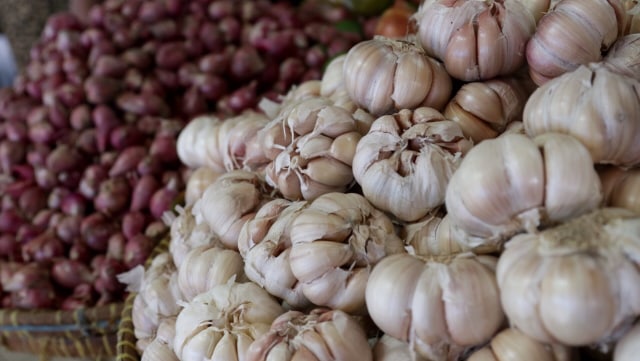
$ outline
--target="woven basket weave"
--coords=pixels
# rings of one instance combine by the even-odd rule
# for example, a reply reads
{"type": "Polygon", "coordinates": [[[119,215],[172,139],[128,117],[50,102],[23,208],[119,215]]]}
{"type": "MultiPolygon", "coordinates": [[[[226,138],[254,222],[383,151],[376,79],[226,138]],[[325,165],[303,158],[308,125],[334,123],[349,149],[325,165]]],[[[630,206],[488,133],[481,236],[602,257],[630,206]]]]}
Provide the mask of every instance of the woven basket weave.
{"type": "MultiPolygon", "coordinates": [[[[116,361],[139,361],[141,356],[136,348],[136,337],[134,333],[134,329],[132,319],[132,314],[133,302],[137,293],[130,293],[124,303],[120,316],[120,321],[117,333],[116,356],[116,361]]],[[[161,253],[165,252],[169,249],[170,236],[167,235],[157,244],[152,253],[146,262],[145,267],[148,268],[155,257],[161,253]]]]}
{"type": "Polygon", "coordinates": [[[0,310],[0,344],[10,351],[29,353],[45,357],[79,357],[97,359],[115,356],[118,326],[124,303],[115,303],[110,305],[72,311],[48,310],[24,310],[4,309],[0,310]]]}

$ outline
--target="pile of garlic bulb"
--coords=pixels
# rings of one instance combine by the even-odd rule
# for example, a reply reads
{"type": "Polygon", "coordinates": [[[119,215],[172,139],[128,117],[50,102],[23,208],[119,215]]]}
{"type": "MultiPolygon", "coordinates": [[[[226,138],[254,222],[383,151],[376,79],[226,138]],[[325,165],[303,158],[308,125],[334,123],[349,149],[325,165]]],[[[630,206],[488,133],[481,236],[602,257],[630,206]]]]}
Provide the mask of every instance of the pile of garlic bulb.
{"type": "Polygon", "coordinates": [[[161,299],[154,314],[134,309],[134,328],[144,340],[137,344],[143,359],[193,361],[279,360],[463,361],[562,361],[599,359],[635,360],[640,348],[640,117],[639,34],[630,34],[638,7],[630,0],[425,0],[414,15],[412,31],[403,39],[374,38],[358,44],[329,63],[322,78],[297,85],[277,101],[263,99],[260,112],[249,111],[229,119],[201,116],[185,127],[176,144],[181,161],[192,168],[184,204],[164,217],[172,232],[162,279],[156,267],[125,279],[136,279],[137,304],[148,304],[152,293],[161,299]],[[174,301],[176,308],[161,307],[174,301]]]}

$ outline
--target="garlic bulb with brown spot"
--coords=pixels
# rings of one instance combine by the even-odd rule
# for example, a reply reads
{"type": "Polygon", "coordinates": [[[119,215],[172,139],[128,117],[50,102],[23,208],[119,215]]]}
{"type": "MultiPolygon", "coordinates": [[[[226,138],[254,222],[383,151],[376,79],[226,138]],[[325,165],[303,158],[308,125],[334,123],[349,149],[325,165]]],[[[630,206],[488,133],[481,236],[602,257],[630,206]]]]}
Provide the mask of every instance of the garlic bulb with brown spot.
{"type": "Polygon", "coordinates": [[[566,346],[557,344],[545,344],[533,339],[516,329],[512,328],[508,328],[495,335],[488,345],[478,350],[471,354],[467,361],[509,361],[513,360],[524,361],[569,361],[576,360],[574,351],[570,348],[566,346]]]}
{"type": "Polygon", "coordinates": [[[194,208],[193,205],[187,205],[183,207],[179,205],[175,207],[177,214],[169,224],[170,228],[170,234],[169,250],[172,256],[173,261],[176,267],[180,267],[184,259],[190,250],[199,246],[214,245],[222,245],[217,235],[210,229],[208,224],[203,222],[198,224],[196,221],[196,216],[193,212],[194,208]]]}
{"type": "Polygon", "coordinates": [[[252,342],[269,331],[270,326],[277,317],[285,312],[277,301],[264,290],[254,283],[239,283],[230,281],[226,284],[216,286],[205,293],[199,295],[186,305],[177,317],[176,324],[176,330],[173,348],[180,361],[233,361],[246,360],[247,352],[252,342]]]}
{"type": "Polygon", "coordinates": [[[402,241],[396,234],[391,220],[382,212],[376,209],[361,195],[354,193],[327,193],[315,199],[293,219],[289,227],[289,233],[292,244],[289,260],[292,272],[301,284],[304,295],[314,304],[342,310],[351,313],[365,313],[365,288],[371,267],[386,256],[404,251],[402,241]]]}
{"type": "Polygon", "coordinates": [[[272,295],[281,299],[293,308],[299,309],[312,305],[302,292],[302,284],[298,282],[291,270],[289,263],[289,255],[291,250],[290,225],[293,218],[307,205],[306,201],[293,202],[283,199],[274,199],[261,207],[253,219],[244,224],[238,239],[238,249],[244,260],[244,270],[247,277],[262,287],[272,295]]]}
{"type": "Polygon", "coordinates": [[[583,64],[602,60],[602,52],[607,50],[616,40],[621,33],[625,22],[625,12],[621,0],[563,0],[542,17],[533,36],[526,46],[526,57],[531,77],[536,84],[541,85],[552,79],[577,68],[583,64]]]}
{"type": "Polygon", "coordinates": [[[272,199],[272,191],[261,176],[257,173],[241,170],[236,170],[224,174],[206,189],[201,199],[194,204],[193,211],[196,217],[196,223],[205,222],[227,248],[237,249],[237,241],[239,233],[244,223],[251,219],[262,205],[272,199]]]}
{"type": "Polygon", "coordinates": [[[614,207],[626,208],[640,214],[640,169],[637,168],[625,170],[621,168],[612,166],[602,168],[598,171],[602,184],[604,205],[614,207]]]}
{"type": "Polygon", "coordinates": [[[606,163],[623,166],[631,166],[640,163],[640,88],[640,79],[635,79],[613,72],[601,63],[595,63],[587,66],[582,66],[551,81],[535,90],[525,105],[523,120],[527,134],[531,136],[551,132],[556,132],[568,134],[578,139],[588,148],[595,163],[606,163]]]}
{"type": "Polygon", "coordinates": [[[374,361],[431,361],[431,360],[420,356],[412,349],[409,343],[390,336],[385,334],[376,341],[373,347],[373,351],[374,361]]]}
{"type": "Polygon", "coordinates": [[[636,361],[640,352],[640,323],[637,323],[634,327],[629,330],[617,343],[614,350],[613,357],[613,361],[636,361]]]}
{"type": "Polygon", "coordinates": [[[377,326],[386,334],[409,343],[417,354],[430,360],[456,360],[467,348],[481,344],[489,340],[502,326],[504,319],[495,272],[497,258],[492,256],[477,256],[470,253],[465,253],[449,257],[420,257],[410,254],[404,253],[387,256],[374,266],[366,287],[366,303],[369,314],[377,326]]]}
{"type": "Polygon", "coordinates": [[[428,56],[420,46],[410,41],[388,39],[381,37],[363,41],[350,48],[343,63],[344,84],[349,95],[354,102],[372,114],[377,116],[391,113],[403,109],[411,109],[423,106],[432,107],[441,111],[449,99],[452,88],[452,82],[443,65],[436,60],[428,56]]]}
{"type": "Polygon", "coordinates": [[[633,212],[619,208],[604,208],[564,222],[535,234],[523,234],[513,237],[507,244],[498,262],[497,275],[503,308],[512,325],[536,340],[547,343],[559,343],[571,346],[584,346],[599,343],[605,344],[617,340],[630,324],[640,313],[640,217],[633,212]]]}
{"type": "Polygon", "coordinates": [[[368,134],[363,137],[357,145],[353,159],[353,175],[361,187],[364,195],[377,208],[392,214],[402,221],[415,221],[444,203],[445,191],[450,178],[456,169],[462,156],[472,147],[472,143],[464,137],[460,128],[455,122],[445,119],[441,113],[432,108],[422,107],[414,110],[404,109],[395,114],[382,116],[375,121],[368,134]]]}
{"type": "Polygon", "coordinates": [[[417,24],[419,41],[427,54],[443,61],[446,70],[452,77],[465,81],[474,81],[512,74],[525,65],[525,46],[535,30],[536,22],[533,14],[518,0],[472,0],[428,0],[423,2],[419,9],[413,16],[417,24]]]}
{"type": "Polygon", "coordinates": [[[274,158],[265,169],[267,183],[280,191],[284,197],[291,200],[312,199],[329,192],[345,192],[354,182],[351,166],[356,146],[361,137],[357,122],[351,113],[342,107],[334,105],[328,98],[314,97],[303,100],[295,105],[269,125],[275,127],[276,131],[289,131],[290,135],[282,137],[290,140],[289,145],[282,145],[282,150],[267,153],[274,158]]]}
{"type": "Polygon", "coordinates": [[[232,277],[238,282],[242,282],[246,280],[244,272],[244,263],[242,257],[237,251],[228,249],[218,246],[205,245],[191,249],[178,269],[178,285],[183,296],[183,300],[189,302],[197,295],[203,293],[217,285],[224,284],[232,277]]]}
{"type": "Polygon", "coordinates": [[[321,309],[317,308],[305,313],[298,311],[288,311],[275,319],[269,331],[254,341],[248,349],[246,361],[265,361],[274,360],[283,361],[306,360],[323,361],[346,360],[372,361],[372,351],[369,345],[365,331],[359,323],[351,316],[339,310],[321,309]]]}
{"type": "Polygon", "coordinates": [[[601,184],[588,151],[578,140],[570,136],[556,133],[542,134],[532,139],[518,133],[506,133],[494,139],[488,139],[473,147],[463,159],[460,166],[450,180],[445,199],[446,208],[455,232],[461,232],[457,236],[469,247],[495,247],[499,249],[502,243],[511,236],[522,231],[535,231],[538,226],[563,221],[588,212],[598,207],[602,199],[601,184]]]}
{"type": "Polygon", "coordinates": [[[483,81],[467,83],[462,86],[447,105],[443,113],[446,118],[454,121],[459,124],[465,137],[469,138],[476,144],[485,139],[494,138],[505,131],[506,127],[513,122],[522,120],[522,112],[529,96],[533,91],[535,86],[529,78],[523,76],[515,77],[499,78],[483,81]]]}

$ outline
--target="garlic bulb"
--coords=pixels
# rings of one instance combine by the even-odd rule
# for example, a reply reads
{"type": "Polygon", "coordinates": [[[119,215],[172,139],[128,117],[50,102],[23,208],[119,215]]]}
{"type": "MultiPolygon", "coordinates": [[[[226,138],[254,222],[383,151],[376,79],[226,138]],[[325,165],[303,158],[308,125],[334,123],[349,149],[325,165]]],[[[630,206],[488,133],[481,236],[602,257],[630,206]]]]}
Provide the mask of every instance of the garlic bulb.
{"type": "Polygon", "coordinates": [[[456,236],[469,247],[500,247],[501,243],[513,235],[524,230],[534,231],[538,226],[566,220],[595,209],[600,203],[602,198],[600,182],[587,149],[577,140],[571,136],[555,133],[542,134],[532,139],[518,133],[506,133],[496,138],[483,141],[470,150],[451,179],[446,194],[446,208],[455,232],[463,233],[456,236]]]}
{"type": "Polygon", "coordinates": [[[180,267],[188,252],[192,249],[200,246],[221,244],[219,239],[215,233],[209,229],[208,224],[204,223],[197,224],[195,215],[193,205],[188,205],[184,207],[178,205],[174,208],[178,214],[168,225],[170,226],[170,238],[169,249],[176,267],[180,267]]]}
{"type": "Polygon", "coordinates": [[[516,329],[512,328],[508,328],[495,335],[489,344],[481,349],[474,352],[466,361],[508,361],[512,360],[525,361],[570,361],[574,359],[574,355],[571,349],[565,346],[556,344],[552,345],[541,343],[533,339],[516,329]]]}
{"type": "Polygon", "coordinates": [[[528,77],[515,77],[499,78],[484,81],[467,83],[462,86],[447,105],[443,113],[446,119],[452,120],[459,124],[465,137],[469,138],[476,144],[485,139],[494,138],[506,130],[507,125],[513,122],[522,120],[522,112],[529,96],[536,87],[528,77]]]}
{"type": "Polygon", "coordinates": [[[196,169],[189,177],[186,185],[185,194],[185,205],[191,205],[201,198],[204,190],[218,178],[222,173],[203,166],[196,169]]]}
{"type": "Polygon", "coordinates": [[[289,256],[291,271],[301,284],[304,295],[314,304],[342,310],[351,313],[361,313],[365,311],[364,293],[371,266],[390,254],[403,252],[403,243],[396,234],[391,220],[383,213],[375,208],[361,195],[354,193],[327,193],[315,199],[292,220],[289,229],[292,246],[289,256]]]}
{"type": "Polygon", "coordinates": [[[291,270],[289,263],[289,256],[291,249],[291,242],[289,234],[289,228],[291,221],[306,205],[305,201],[294,202],[283,199],[274,199],[261,207],[253,219],[244,224],[238,239],[238,249],[244,261],[244,270],[247,277],[262,287],[272,295],[284,300],[289,306],[298,309],[310,306],[309,302],[302,292],[302,284],[298,282],[291,270]]]}
{"type": "Polygon", "coordinates": [[[477,256],[470,253],[461,254],[451,257],[422,257],[404,253],[387,256],[375,265],[366,286],[366,303],[369,314],[377,326],[388,335],[409,342],[415,352],[421,356],[433,361],[456,360],[467,348],[487,342],[499,329],[504,322],[504,315],[500,305],[500,297],[495,274],[496,256],[477,256]]]}
{"type": "Polygon", "coordinates": [[[215,246],[206,245],[194,248],[188,253],[178,270],[178,285],[185,301],[189,301],[199,294],[204,292],[217,285],[226,283],[230,278],[234,277],[237,281],[241,282],[245,280],[243,259],[237,251],[215,246]]]}
{"type": "Polygon", "coordinates": [[[526,46],[526,57],[531,77],[536,84],[541,85],[553,78],[575,69],[581,65],[601,60],[603,50],[606,51],[617,39],[623,28],[625,20],[625,13],[621,0],[562,0],[553,9],[542,17],[533,36],[526,46]]]}
{"type": "Polygon", "coordinates": [[[640,142],[638,136],[640,132],[640,79],[635,79],[618,74],[601,64],[591,64],[587,66],[581,66],[577,69],[543,85],[533,92],[524,109],[523,120],[527,134],[533,137],[539,134],[550,132],[566,133],[577,138],[588,148],[595,163],[607,163],[624,166],[640,165],[640,142]]]}
{"type": "Polygon", "coordinates": [[[459,164],[461,156],[471,148],[472,143],[463,137],[460,127],[454,122],[446,119],[436,109],[424,107],[413,110],[404,109],[395,114],[382,116],[375,121],[367,135],[363,137],[357,145],[353,159],[353,175],[361,187],[364,195],[377,208],[389,212],[402,221],[414,221],[424,216],[433,209],[443,204],[447,185],[451,176],[459,164]]]}
{"type": "Polygon", "coordinates": [[[333,59],[328,63],[322,76],[321,82],[320,95],[328,97],[337,92],[341,91],[346,90],[344,82],[343,70],[344,62],[346,58],[346,53],[338,56],[333,59]]]}
{"type": "Polygon", "coordinates": [[[343,360],[372,361],[372,351],[368,343],[367,336],[361,325],[349,315],[339,310],[315,309],[306,314],[299,311],[289,311],[276,318],[268,332],[255,340],[248,349],[246,361],[261,361],[276,360],[280,361],[301,360],[328,361],[343,360]]]}
{"type": "MultiPolygon", "coordinates": [[[[640,79],[640,63],[637,61],[640,56],[640,33],[635,33],[621,37],[615,42],[606,55],[603,60],[604,65],[615,72],[625,76],[632,77],[636,79],[640,79]]],[[[637,9],[640,10],[640,4],[637,9]]]]}
{"type": "Polygon", "coordinates": [[[420,43],[428,54],[442,61],[447,71],[452,77],[465,81],[474,81],[512,74],[525,64],[525,46],[535,30],[536,22],[533,13],[518,0],[489,0],[485,1],[453,0],[425,0],[414,17],[417,24],[417,35],[420,43]]]}
{"type": "Polygon", "coordinates": [[[640,353],[640,323],[638,323],[633,327],[616,343],[613,356],[613,361],[632,361],[637,360],[638,356],[640,353]]]}
{"type": "Polygon", "coordinates": [[[224,174],[206,189],[202,198],[193,205],[197,223],[206,222],[211,229],[225,246],[231,249],[237,249],[237,241],[240,230],[245,223],[254,216],[256,211],[265,203],[272,199],[271,191],[265,182],[257,173],[241,170],[236,170],[224,174]]]}
{"type": "MultiPolygon", "coordinates": [[[[160,324],[164,318],[175,316],[180,312],[181,307],[178,303],[182,296],[177,284],[177,270],[171,259],[171,255],[166,251],[154,257],[148,269],[144,273],[140,288],[135,297],[132,306],[132,321],[134,328],[134,334],[138,340],[145,340],[152,341],[160,324]]],[[[140,351],[144,351],[141,347],[140,351]]]]}
{"type": "Polygon", "coordinates": [[[506,245],[497,265],[497,276],[503,308],[512,325],[536,340],[547,343],[559,343],[571,346],[580,346],[615,341],[640,313],[640,274],[638,261],[640,257],[640,217],[631,211],[619,208],[604,208],[581,216],[535,234],[523,234],[513,237],[506,245]]]}
{"type": "Polygon", "coordinates": [[[385,334],[378,339],[373,347],[373,351],[374,361],[431,361],[418,355],[411,348],[409,343],[390,336],[385,334]]]}
{"type": "Polygon", "coordinates": [[[449,215],[441,216],[437,214],[429,214],[418,221],[404,224],[400,234],[406,245],[411,247],[412,251],[417,255],[422,256],[447,256],[469,251],[472,249],[456,238],[456,233],[452,231],[449,215]]]}
{"type": "Polygon", "coordinates": [[[375,37],[374,39],[363,41],[355,45],[349,50],[343,63],[344,85],[349,95],[354,102],[372,114],[377,116],[391,113],[403,109],[411,109],[423,106],[431,107],[441,110],[449,99],[452,88],[452,82],[444,67],[437,61],[426,55],[423,49],[417,44],[407,41],[375,37]]]}
{"type": "MultiPolygon", "coordinates": [[[[351,165],[356,145],[361,137],[356,121],[350,112],[343,108],[335,105],[328,98],[312,97],[294,104],[267,126],[279,132],[286,131],[291,133],[282,139],[289,139],[288,145],[281,144],[283,149],[267,153],[274,160],[267,165],[265,172],[267,183],[280,191],[285,198],[292,200],[313,199],[322,194],[332,192],[345,192],[354,182],[351,165]]],[[[275,149],[275,143],[269,147],[275,149]]]]}
{"type": "Polygon", "coordinates": [[[227,284],[217,285],[205,293],[199,295],[186,305],[177,317],[174,344],[174,350],[180,361],[233,361],[246,360],[248,348],[253,341],[268,331],[271,324],[284,311],[277,301],[255,283],[246,283],[228,282],[227,284]]]}
{"type": "Polygon", "coordinates": [[[602,184],[604,199],[605,206],[625,208],[640,214],[640,169],[634,169],[624,170],[618,167],[610,166],[599,170],[599,174],[602,184]]]}
{"type": "Polygon", "coordinates": [[[181,132],[177,141],[177,152],[182,163],[192,168],[206,166],[219,173],[236,169],[246,168],[250,170],[254,170],[267,163],[267,159],[257,141],[257,132],[264,127],[269,120],[266,115],[252,110],[247,110],[238,115],[224,120],[211,116],[199,116],[190,121],[181,132]]]}

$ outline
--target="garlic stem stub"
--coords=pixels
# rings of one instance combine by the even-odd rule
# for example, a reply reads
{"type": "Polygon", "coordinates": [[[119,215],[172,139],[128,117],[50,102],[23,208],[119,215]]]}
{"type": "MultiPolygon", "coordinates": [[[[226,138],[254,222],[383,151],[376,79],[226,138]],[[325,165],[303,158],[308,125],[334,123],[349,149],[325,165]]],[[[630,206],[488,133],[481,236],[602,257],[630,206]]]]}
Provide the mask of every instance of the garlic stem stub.
{"type": "Polygon", "coordinates": [[[506,245],[497,265],[497,278],[504,310],[512,326],[538,341],[548,343],[558,343],[570,346],[604,345],[618,340],[640,313],[640,272],[638,266],[640,259],[640,217],[631,211],[619,208],[602,208],[534,234],[523,234],[513,237],[506,245]]]}
{"type": "Polygon", "coordinates": [[[442,61],[447,71],[452,77],[466,82],[489,79],[514,73],[525,64],[525,48],[528,41],[534,33],[536,25],[534,14],[518,0],[491,0],[487,1],[467,0],[425,0],[413,17],[417,25],[417,38],[428,55],[442,61]]]}
{"type": "Polygon", "coordinates": [[[554,132],[568,134],[580,140],[590,152],[594,163],[612,164],[627,167],[640,164],[640,91],[640,80],[616,73],[600,62],[582,66],[548,82],[534,91],[525,105],[523,117],[526,133],[532,137],[543,133],[554,132]]]}
{"type": "Polygon", "coordinates": [[[563,345],[542,343],[533,339],[516,329],[512,328],[507,328],[494,336],[488,345],[472,353],[466,361],[506,361],[510,360],[527,361],[571,361],[575,360],[575,353],[573,349],[563,345]]]}
{"type": "Polygon", "coordinates": [[[320,361],[349,360],[372,361],[372,351],[363,328],[353,317],[342,311],[316,308],[307,313],[296,311],[288,311],[274,320],[269,331],[254,341],[248,349],[246,361],[263,361],[276,360],[280,361],[309,360],[320,361]]]}
{"type": "Polygon", "coordinates": [[[349,50],[343,63],[344,85],[351,99],[359,106],[376,116],[387,114],[403,109],[412,109],[424,106],[442,110],[449,99],[452,89],[452,80],[441,63],[427,55],[421,47],[413,42],[406,40],[395,40],[378,36],[373,39],[360,42],[349,50]]]}
{"type": "Polygon", "coordinates": [[[362,314],[366,312],[365,301],[365,290],[371,267],[389,254],[404,252],[403,241],[396,235],[393,223],[382,211],[375,209],[362,195],[355,193],[327,193],[315,199],[291,221],[289,232],[292,245],[289,260],[292,273],[301,284],[304,295],[314,304],[341,310],[354,314],[362,314]]]}
{"type": "Polygon", "coordinates": [[[447,257],[420,257],[405,253],[387,256],[375,265],[367,283],[366,294],[367,309],[374,323],[386,334],[409,343],[417,354],[430,360],[456,360],[468,348],[482,344],[490,339],[500,328],[504,321],[504,316],[500,303],[500,297],[495,274],[496,256],[478,256],[468,253],[447,257]]]}
{"type": "Polygon", "coordinates": [[[450,180],[445,199],[446,208],[455,232],[460,232],[455,236],[471,248],[482,247],[500,249],[502,243],[515,234],[525,231],[535,232],[537,227],[556,222],[561,222],[586,213],[598,207],[602,199],[601,184],[588,151],[577,139],[564,134],[548,133],[532,138],[516,133],[506,133],[494,139],[488,139],[473,147],[463,159],[459,167],[450,180]]]}
{"type": "Polygon", "coordinates": [[[441,113],[432,108],[421,107],[414,110],[404,109],[392,115],[385,115],[374,121],[368,134],[363,137],[357,145],[353,161],[353,174],[366,198],[379,209],[390,213],[402,221],[414,221],[423,217],[435,208],[444,204],[445,191],[450,178],[457,168],[461,158],[472,146],[471,142],[463,136],[461,129],[455,122],[445,119],[441,113]]]}
{"type": "Polygon", "coordinates": [[[584,64],[600,61],[604,52],[613,44],[622,32],[625,22],[625,11],[621,0],[562,0],[546,14],[539,21],[535,32],[528,43],[526,49],[526,57],[531,77],[536,84],[541,85],[552,79],[575,69],[584,64]]]}

